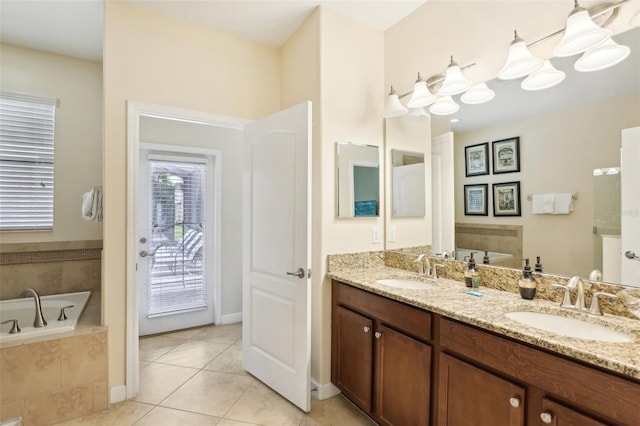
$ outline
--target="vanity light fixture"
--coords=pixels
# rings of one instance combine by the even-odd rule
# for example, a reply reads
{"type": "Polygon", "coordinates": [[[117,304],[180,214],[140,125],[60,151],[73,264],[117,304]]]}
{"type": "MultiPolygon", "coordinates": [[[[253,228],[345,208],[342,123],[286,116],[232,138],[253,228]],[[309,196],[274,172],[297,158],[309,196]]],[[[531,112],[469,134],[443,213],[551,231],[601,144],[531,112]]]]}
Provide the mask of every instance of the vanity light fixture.
{"type": "Polygon", "coordinates": [[[468,104],[479,104],[487,102],[491,100],[495,97],[495,92],[488,87],[486,83],[482,82],[472,86],[469,90],[462,95],[460,99],[463,103],[468,104]]]}
{"type": "Polygon", "coordinates": [[[452,55],[450,61],[450,62],[447,68],[444,81],[438,91],[438,95],[443,96],[450,96],[462,93],[468,90],[473,84],[465,78],[458,64],[454,60],[452,55]]]}
{"type": "Polygon", "coordinates": [[[407,108],[404,107],[400,101],[397,93],[391,85],[390,93],[387,98],[383,115],[384,118],[391,118],[403,115],[407,113],[407,108]]]}
{"type": "Polygon", "coordinates": [[[568,17],[562,40],[555,48],[553,52],[554,56],[563,57],[575,55],[583,52],[609,39],[611,35],[611,31],[601,27],[594,23],[591,18],[587,9],[580,7],[577,0],[575,0],[574,7],[568,17]]]}
{"type": "Polygon", "coordinates": [[[546,89],[555,86],[564,80],[566,76],[565,72],[559,70],[554,67],[549,60],[545,60],[541,69],[532,73],[523,80],[521,84],[521,88],[528,91],[533,91],[546,89]]]}
{"type": "Polygon", "coordinates": [[[427,106],[432,104],[436,101],[437,97],[431,93],[427,86],[427,84],[421,77],[418,72],[418,76],[414,86],[413,92],[411,97],[407,104],[408,108],[414,108],[427,106]]]}
{"type": "Polygon", "coordinates": [[[574,65],[574,67],[577,71],[586,72],[598,71],[610,67],[619,63],[628,57],[630,53],[630,49],[628,46],[620,45],[614,42],[612,38],[587,51],[578,59],[574,65]]]}
{"type": "Polygon", "coordinates": [[[514,31],[514,39],[510,45],[507,59],[505,64],[498,74],[498,78],[505,80],[517,79],[525,76],[541,68],[543,64],[543,60],[534,56],[529,50],[523,39],[518,36],[517,31],[514,31]]]}
{"type": "Polygon", "coordinates": [[[458,111],[460,107],[450,96],[444,96],[438,98],[436,102],[432,105],[429,110],[432,114],[439,115],[449,115],[454,113],[458,111]]]}

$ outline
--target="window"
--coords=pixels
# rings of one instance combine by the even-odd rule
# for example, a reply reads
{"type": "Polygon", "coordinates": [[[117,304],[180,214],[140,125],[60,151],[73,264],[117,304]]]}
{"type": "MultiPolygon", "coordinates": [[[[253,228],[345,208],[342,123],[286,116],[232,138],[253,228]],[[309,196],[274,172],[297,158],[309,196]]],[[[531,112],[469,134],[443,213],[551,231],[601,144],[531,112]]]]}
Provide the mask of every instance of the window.
{"type": "Polygon", "coordinates": [[[0,230],[53,230],[54,162],[54,129],[56,100],[14,94],[0,93],[0,230]]]}

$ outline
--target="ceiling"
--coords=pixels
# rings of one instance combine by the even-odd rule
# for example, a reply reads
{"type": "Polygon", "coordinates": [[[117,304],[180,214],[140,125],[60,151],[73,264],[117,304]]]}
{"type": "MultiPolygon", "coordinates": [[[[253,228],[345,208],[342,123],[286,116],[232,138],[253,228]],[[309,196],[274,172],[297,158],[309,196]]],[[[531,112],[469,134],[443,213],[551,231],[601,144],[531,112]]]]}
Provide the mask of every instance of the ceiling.
{"type": "MultiPolygon", "coordinates": [[[[290,0],[123,0],[128,3],[180,19],[188,20],[274,47],[280,47],[310,15],[317,6],[322,5],[378,30],[385,31],[426,2],[426,0],[332,0],[328,1],[290,0]]],[[[102,59],[103,11],[103,0],[0,0],[0,40],[7,43],[98,61],[102,59]]]]}

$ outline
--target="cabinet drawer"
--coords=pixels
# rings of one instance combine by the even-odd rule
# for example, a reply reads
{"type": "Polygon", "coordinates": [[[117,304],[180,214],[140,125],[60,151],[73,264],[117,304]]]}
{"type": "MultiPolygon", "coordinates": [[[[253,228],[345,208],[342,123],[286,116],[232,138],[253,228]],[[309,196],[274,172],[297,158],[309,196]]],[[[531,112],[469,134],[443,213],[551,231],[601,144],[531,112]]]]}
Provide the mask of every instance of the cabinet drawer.
{"type": "Polygon", "coordinates": [[[630,425],[640,425],[640,410],[629,410],[629,407],[636,407],[640,398],[640,383],[622,378],[596,369],[506,338],[498,337],[487,332],[443,318],[440,321],[440,340],[443,350],[454,352],[497,371],[527,383],[591,412],[598,416],[604,416],[617,422],[630,425]]]}
{"type": "Polygon", "coordinates": [[[373,294],[339,282],[333,281],[333,297],[336,303],[362,313],[383,323],[391,327],[402,331],[423,341],[427,341],[431,340],[431,314],[427,312],[384,297],[373,294]]]}

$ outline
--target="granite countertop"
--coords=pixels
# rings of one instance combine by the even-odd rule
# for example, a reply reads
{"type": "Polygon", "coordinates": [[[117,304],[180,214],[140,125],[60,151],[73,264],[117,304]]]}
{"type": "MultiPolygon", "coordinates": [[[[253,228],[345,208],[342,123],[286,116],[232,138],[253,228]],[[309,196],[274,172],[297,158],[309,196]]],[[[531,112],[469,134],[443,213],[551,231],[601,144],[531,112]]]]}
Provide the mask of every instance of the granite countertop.
{"type": "Polygon", "coordinates": [[[640,321],[608,314],[601,316],[591,315],[559,307],[557,303],[539,299],[529,300],[522,299],[518,294],[480,286],[481,298],[466,294],[469,289],[463,283],[446,279],[432,280],[418,277],[416,273],[400,269],[378,266],[380,267],[335,271],[327,274],[330,278],[379,295],[439,314],[447,317],[564,355],[604,369],[640,380],[640,321]],[[567,337],[524,325],[509,318],[503,314],[516,311],[531,311],[551,313],[583,320],[608,327],[632,336],[635,340],[629,343],[612,343],[567,337]],[[425,282],[425,289],[414,290],[394,288],[376,283],[376,279],[388,279],[391,278],[420,280],[425,282]]]}

